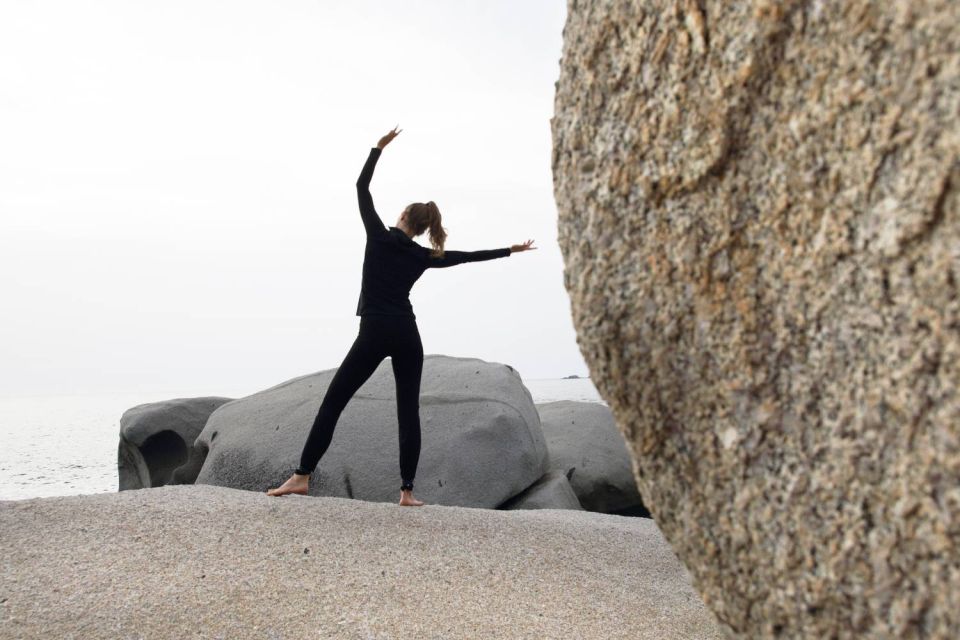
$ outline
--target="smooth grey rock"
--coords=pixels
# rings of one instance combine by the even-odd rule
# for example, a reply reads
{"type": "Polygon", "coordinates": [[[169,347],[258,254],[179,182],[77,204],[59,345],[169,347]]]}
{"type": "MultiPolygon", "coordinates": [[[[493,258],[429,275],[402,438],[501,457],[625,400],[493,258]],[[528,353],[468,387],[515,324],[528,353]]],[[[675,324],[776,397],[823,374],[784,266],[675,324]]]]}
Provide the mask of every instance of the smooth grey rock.
{"type": "MultiPolygon", "coordinates": [[[[475,359],[431,354],[424,357],[420,399],[421,449],[415,481],[415,495],[427,503],[492,508],[526,488],[547,470],[547,451],[534,401],[516,371],[508,365],[475,359]]],[[[259,491],[278,486],[296,469],[309,430],[336,368],[296,378],[226,405],[211,415],[196,444],[209,450],[196,482],[259,491]]],[[[360,388],[342,412],[329,447],[311,476],[310,495],[354,498],[371,501],[392,502],[399,498],[400,477],[395,385],[391,362],[387,357],[360,388]]]]}
{"type": "Polygon", "coordinates": [[[622,434],[617,428],[609,407],[597,402],[555,401],[536,405],[548,450],[551,470],[559,470],[566,475],[584,510],[608,513],[637,510],[646,513],[633,473],[631,459],[622,434]]]}
{"type": "Polygon", "coordinates": [[[583,507],[579,501],[564,471],[554,470],[548,472],[525,490],[519,494],[506,501],[498,508],[503,510],[526,509],[564,509],[583,510],[583,507]]]}
{"type": "Polygon", "coordinates": [[[578,343],[595,384],[628,442],[640,493],[672,547],[691,572],[706,603],[729,628],[749,638],[960,638],[960,79],[960,2],[662,0],[605,2],[570,0],[552,126],[554,192],[558,210],[558,240],[578,343]]]}
{"type": "Polygon", "coordinates": [[[212,412],[232,399],[223,397],[197,397],[176,399],[138,405],[129,409],[121,416],[118,455],[119,490],[149,488],[172,484],[186,484],[193,483],[199,471],[203,458],[194,447],[194,442],[212,412]]]}

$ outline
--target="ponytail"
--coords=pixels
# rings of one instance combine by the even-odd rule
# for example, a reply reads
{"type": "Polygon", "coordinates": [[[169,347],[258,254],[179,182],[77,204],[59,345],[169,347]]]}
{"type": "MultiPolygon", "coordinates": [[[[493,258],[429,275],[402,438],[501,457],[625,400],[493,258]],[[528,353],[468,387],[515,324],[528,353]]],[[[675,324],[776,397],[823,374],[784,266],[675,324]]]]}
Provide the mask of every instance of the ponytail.
{"type": "Polygon", "coordinates": [[[441,216],[437,206],[432,200],[426,204],[430,208],[431,214],[429,228],[430,241],[433,248],[431,255],[441,259],[444,255],[444,246],[447,235],[441,223],[441,216]]]}
{"type": "Polygon", "coordinates": [[[425,203],[412,203],[406,208],[407,216],[415,235],[419,235],[425,231],[429,231],[430,240],[432,247],[431,256],[439,258],[444,257],[444,246],[447,234],[442,225],[442,219],[438,206],[432,201],[425,203]]]}

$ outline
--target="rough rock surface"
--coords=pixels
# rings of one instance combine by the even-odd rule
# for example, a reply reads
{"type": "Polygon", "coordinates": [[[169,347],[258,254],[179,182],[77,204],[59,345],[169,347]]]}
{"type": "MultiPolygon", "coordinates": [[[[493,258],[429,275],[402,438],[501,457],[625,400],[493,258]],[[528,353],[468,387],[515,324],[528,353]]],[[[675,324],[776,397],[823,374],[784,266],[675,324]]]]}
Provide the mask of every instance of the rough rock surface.
{"type": "Polygon", "coordinates": [[[569,482],[584,509],[606,513],[643,508],[642,500],[636,486],[631,459],[622,434],[617,427],[610,409],[604,404],[592,402],[556,401],[536,405],[547,445],[550,468],[561,471],[569,476],[569,482]]]}
{"type": "MultiPolygon", "coordinates": [[[[519,374],[508,365],[475,359],[429,354],[424,359],[420,393],[421,449],[414,485],[416,497],[428,503],[493,508],[530,486],[547,471],[547,451],[535,405],[519,374]]],[[[259,491],[280,485],[296,468],[309,431],[336,368],[302,376],[227,404],[211,415],[195,445],[209,450],[196,482],[259,491]]],[[[392,502],[398,500],[400,484],[398,428],[395,381],[390,359],[386,358],[359,389],[340,415],[331,444],[311,476],[310,495],[344,497],[370,501],[392,502]]]]}
{"type": "Polygon", "coordinates": [[[960,258],[960,2],[784,1],[724,2],[717,0],[590,2],[570,0],[552,126],[554,185],[559,214],[559,239],[578,342],[594,381],[630,444],[640,493],[710,607],[733,629],[749,637],[960,637],[960,258]]]}
{"type": "Polygon", "coordinates": [[[411,507],[338,498],[280,497],[210,485],[177,485],[135,491],[0,502],[0,637],[29,639],[210,638],[478,639],[609,638],[664,640],[721,639],[720,627],[691,586],[689,576],[651,520],[568,510],[498,510],[430,505],[411,507]]]}
{"type": "Polygon", "coordinates": [[[211,413],[232,399],[223,397],[199,397],[174,399],[138,405],[125,411],[121,417],[118,451],[118,464],[119,490],[136,489],[162,486],[166,484],[182,484],[193,483],[200,469],[202,455],[193,446],[211,413]]]}
{"type": "Polygon", "coordinates": [[[519,509],[568,509],[579,510],[583,509],[565,473],[555,469],[546,474],[521,493],[509,499],[497,508],[506,510],[519,509]]]}

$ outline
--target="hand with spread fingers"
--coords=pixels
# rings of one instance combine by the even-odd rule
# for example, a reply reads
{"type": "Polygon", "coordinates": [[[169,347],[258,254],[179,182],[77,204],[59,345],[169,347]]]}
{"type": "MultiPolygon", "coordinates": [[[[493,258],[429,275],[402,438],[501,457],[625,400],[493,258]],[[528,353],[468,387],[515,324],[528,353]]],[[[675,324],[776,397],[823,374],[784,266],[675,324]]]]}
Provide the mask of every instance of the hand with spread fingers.
{"type": "Polygon", "coordinates": [[[536,247],[529,246],[534,242],[531,239],[522,244],[514,245],[510,246],[511,252],[515,252],[538,249],[536,247]]]}
{"type": "Polygon", "coordinates": [[[389,132],[380,139],[377,145],[381,150],[395,138],[402,130],[398,130],[395,125],[394,129],[389,132]]]}

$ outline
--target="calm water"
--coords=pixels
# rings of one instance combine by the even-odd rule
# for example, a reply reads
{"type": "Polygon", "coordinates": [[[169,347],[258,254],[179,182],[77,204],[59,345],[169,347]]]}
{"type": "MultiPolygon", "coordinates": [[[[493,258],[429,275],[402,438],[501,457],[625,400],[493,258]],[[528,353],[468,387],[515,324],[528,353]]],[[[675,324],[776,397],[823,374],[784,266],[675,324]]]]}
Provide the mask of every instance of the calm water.
{"type": "MultiPolygon", "coordinates": [[[[120,417],[126,409],[140,404],[174,398],[214,395],[237,398],[253,393],[248,390],[198,392],[122,393],[80,396],[0,398],[0,500],[113,492],[118,490],[117,455],[120,417]]],[[[579,379],[524,379],[536,404],[560,400],[603,402],[589,378],[579,379]]]]}

